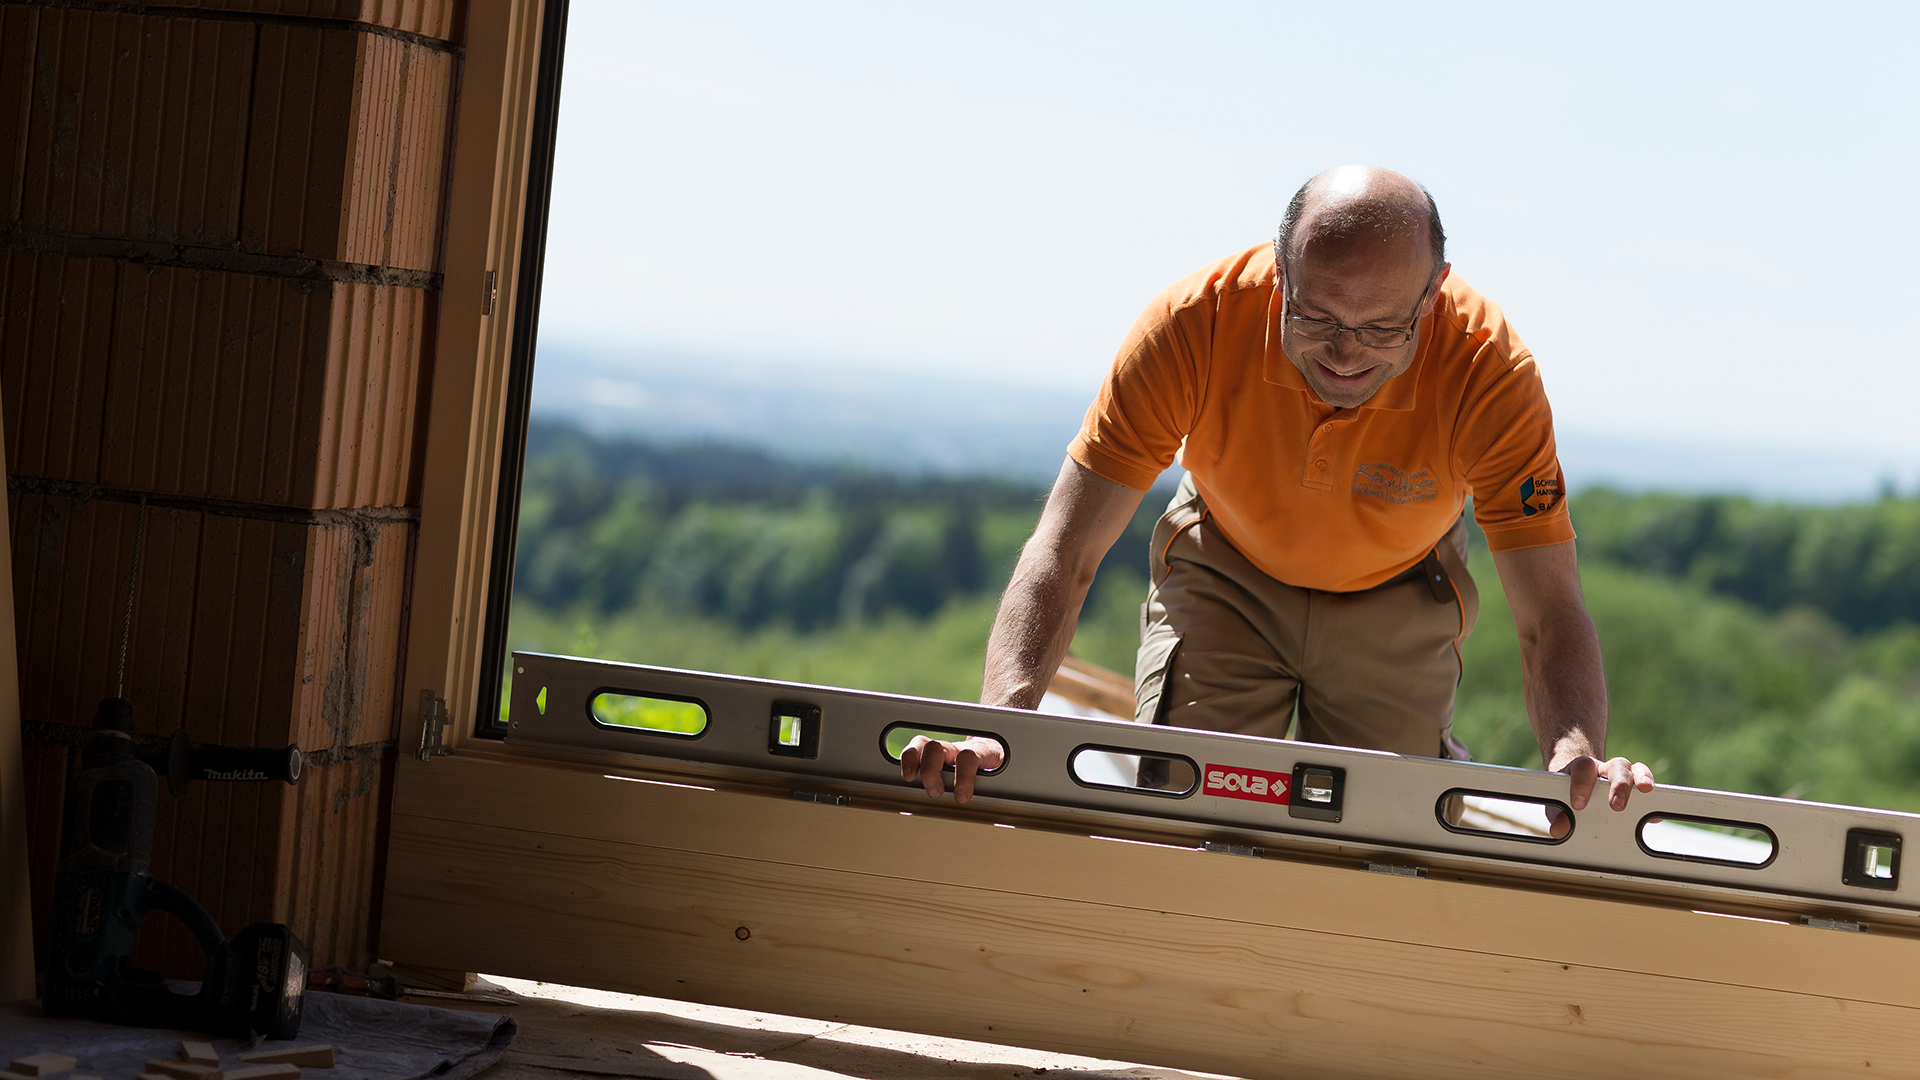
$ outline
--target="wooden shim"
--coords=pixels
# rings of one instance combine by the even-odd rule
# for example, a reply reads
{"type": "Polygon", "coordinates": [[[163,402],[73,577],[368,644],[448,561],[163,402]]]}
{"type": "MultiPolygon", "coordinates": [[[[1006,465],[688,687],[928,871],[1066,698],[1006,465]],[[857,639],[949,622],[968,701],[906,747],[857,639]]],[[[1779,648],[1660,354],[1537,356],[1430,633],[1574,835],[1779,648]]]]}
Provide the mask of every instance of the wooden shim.
{"type": "Polygon", "coordinates": [[[333,1045],[321,1043],[269,1049],[265,1048],[241,1054],[240,1060],[250,1063],[279,1063],[310,1067],[332,1068],[335,1064],[333,1045]]]}
{"type": "Polygon", "coordinates": [[[10,1063],[9,1070],[21,1076],[30,1077],[46,1077],[75,1068],[77,1060],[74,1056],[55,1052],[41,1052],[23,1058],[15,1059],[10,1063]]]}
{"type": "Polygon", "coordinates": [[[186,1061],[160,1059],[147,1061],[144,1067],[146,1072],[175,1078],[175,1080],[222,1080],[221,1072],[217,1065],[208,1065],[186,1061]]]}
{"type": "MultiPolygon", "coordinates": [[[[828,807],[758,794],[629,782],[566,767],[468,752],[419,768],[396,806],[393,833],[437,838],[486,814],[547,835],[715,854],[906,880],[953,880],[959,866],[979,888],[1097,904],[1126,906],[1270,926],[1556,962],[1572,959],[1627,971],[1905,1006],[1920,1006],[1920,941],[1876,932],[1863,935],[1737,918],[1713,918],[1677,907],[1445,880],[1392,877],[1343,866],[1109,842],[1047,828],[993,828],[994,814],[917,813],[909,817],[890,807],[828,807]]],[[[388,929],[391,957],[403,953],[409,936],[388,929]]],[[[390,860],[390,882],[406,881],[415,869],[390,860]]]]}
{"type": "Polygon", "coordinates": [[[202,1041],[182,1040],[179,1056],[182,1060],[196,1064],[218,1066],[220,1062],[220,1055],[210,1042],[202,1041]]]}
{"type": "Polygon", "coordinates": [[[456,967],[479,965],[517,976],[1250,1077],[1774,1077],[1801,1069],[1829,1076],[1885,1076],[1920,1071],[1920,1010],[1624,971],[1587,963],[1542,961],[953,885],[492,828],[444,825],[432,836],[417,822],[394,830],[393,865],[410,871],[389,886],[388,911],[421,962],[456,967]],[[467,932],[484,913],[489,935],[467,932]]]}
{"type": "Polygon", "coordinates": [[[297,1080],[302,1074],[300,1068],[292,1064],[282,1063],[253,1065],[226,1071],[225,1076],[226,1080],[297,1080]]]}

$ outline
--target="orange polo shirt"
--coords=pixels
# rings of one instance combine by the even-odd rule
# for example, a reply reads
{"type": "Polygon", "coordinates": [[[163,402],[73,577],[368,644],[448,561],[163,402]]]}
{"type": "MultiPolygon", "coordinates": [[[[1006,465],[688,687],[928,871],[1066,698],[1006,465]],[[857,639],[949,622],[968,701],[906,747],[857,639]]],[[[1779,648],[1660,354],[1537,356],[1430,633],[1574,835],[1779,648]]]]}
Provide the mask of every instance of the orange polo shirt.
{"type": "Polygon", "coordinates": [[[1431,314],[1422,319],[1416,361],[1357,409],[1337,409],[1319,399],[1283,350],[1272,244],[1263,243],[1196,271],[1163,291],[1136,321],[1068,453],[1074,461],[1110,480],[1144,491],[1177,458],[1190,471],[1220,533],[1264,572],[1287,584],[1330,592],[1374,587],[1419,562],[1458,518],[1467,497],[1494,552],[1573,540],[1548,404],[1534,360],[1498,307],[1451,273],[1431,314]]]}

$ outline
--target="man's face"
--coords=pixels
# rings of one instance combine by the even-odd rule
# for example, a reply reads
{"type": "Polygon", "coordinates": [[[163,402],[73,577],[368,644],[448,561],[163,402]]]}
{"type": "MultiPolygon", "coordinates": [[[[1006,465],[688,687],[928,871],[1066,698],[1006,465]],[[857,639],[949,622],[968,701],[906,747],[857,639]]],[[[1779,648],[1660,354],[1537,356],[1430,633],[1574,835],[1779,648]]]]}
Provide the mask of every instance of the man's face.
{"type": "Polygon", "coordinates": [[[1284,297],[1282,345],[1286,354],[1321,399],[1337,408],[1354,408],[1368,401],[1387,381],[1407,371],[1418,352],[1419,334],[1394,348],[1377,349],[1361,344],[1353,333],[1337,333],[1332,341],[1312,340],[1302,335],[1296,317],[1349,328],[1372,327],[1406,328],[1431,311],[1448,268],[1444,266],[1436,278],[1425,237],[1415,236],[1382,241],[1368,238],[1344,245],[1310,244],[1283,265],[1279,282],[1284,297]]]}

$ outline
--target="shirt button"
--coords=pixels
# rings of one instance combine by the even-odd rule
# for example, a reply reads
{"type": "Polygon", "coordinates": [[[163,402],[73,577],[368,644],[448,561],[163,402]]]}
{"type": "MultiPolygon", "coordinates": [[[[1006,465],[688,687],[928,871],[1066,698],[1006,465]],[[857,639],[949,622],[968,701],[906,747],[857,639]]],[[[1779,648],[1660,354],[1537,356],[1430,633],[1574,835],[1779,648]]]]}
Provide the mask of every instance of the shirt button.
{"type": "Polygon", "coordinates": [[[1324,425],[1321,429],[1322,433],[1330,433],[1333,428],[1333,424],[1329,423],[1324,425]]]}

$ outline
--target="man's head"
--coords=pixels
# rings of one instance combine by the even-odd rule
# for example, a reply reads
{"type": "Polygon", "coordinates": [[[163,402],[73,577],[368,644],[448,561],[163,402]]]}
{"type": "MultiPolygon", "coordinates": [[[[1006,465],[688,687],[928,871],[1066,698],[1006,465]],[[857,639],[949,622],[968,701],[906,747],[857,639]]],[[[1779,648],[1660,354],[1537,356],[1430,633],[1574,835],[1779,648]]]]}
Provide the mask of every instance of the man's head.
{"type": "Polygon", "coordinates": [[[1341,408],[1355,408],[1411,366],[1419,345],[1417,332],[1409,339],[1383,331],[1408,328],[1432,309],[1448,267],[1444,255],[1445,236],[1434,201],[1422,187],[1398,173],[1370,167],[1344,166],[1318,175],[1303,185],[1288,205],[1275,245],[1284,300],[1282,344],[1288,356],[1323,401],[1341,408]],[[1401,344],[1383,348],[1369,347],[1352,330],[1366,328],[1373,340],[1397,339],[1401,344]]]}

